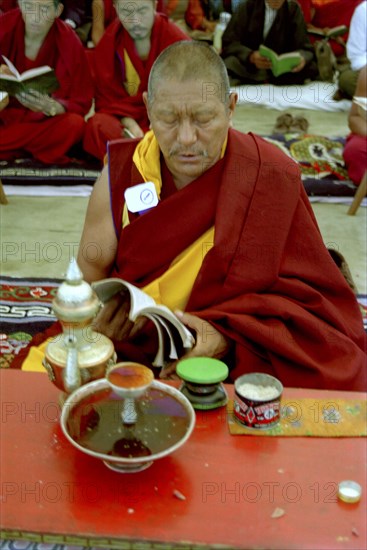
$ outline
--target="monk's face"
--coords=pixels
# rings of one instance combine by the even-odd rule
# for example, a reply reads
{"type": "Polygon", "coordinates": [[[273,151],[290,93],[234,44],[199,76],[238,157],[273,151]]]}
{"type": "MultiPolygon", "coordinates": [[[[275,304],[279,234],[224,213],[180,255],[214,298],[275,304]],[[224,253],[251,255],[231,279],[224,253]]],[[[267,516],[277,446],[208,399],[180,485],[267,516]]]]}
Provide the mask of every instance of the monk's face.
{"type": "Polygon", "coordinates": [[[225,102],[220,93],[214,93],[219,88],[206,82],[195,80],[184,82],[173,80],[158,85],[152,103],[148,105],[146,95],[144,97],[152,127],[159,144],[167,165],[175,180],[177,187],[183,187],[198,177],[212,166],[220,159],[223,144],[226,138],[237,98],[236,94],[231,94],[230,99],[225,102]]]}
{"type": "Polygon", "coordinates": [[[25,31],[27,36],[37,35],[46,36],[55,20],[61,14],[63,7],[61,3],[56,6],[54,0],[20,0],[19,5],[25,25],[25,31]]]}
{"type": "Polygon", "coordinates": [[[134,40],[142,40],[150,36],[154,21],[155,11],[155,2],[151,0],[115,0],[115,8],[122,25],[134,40]]]}
{"type": "Polygon", "coordinates": [[[267,5],[271,8],[277,10],[281,8],[285,1],[286,0],[266,0],[267,5]]]}

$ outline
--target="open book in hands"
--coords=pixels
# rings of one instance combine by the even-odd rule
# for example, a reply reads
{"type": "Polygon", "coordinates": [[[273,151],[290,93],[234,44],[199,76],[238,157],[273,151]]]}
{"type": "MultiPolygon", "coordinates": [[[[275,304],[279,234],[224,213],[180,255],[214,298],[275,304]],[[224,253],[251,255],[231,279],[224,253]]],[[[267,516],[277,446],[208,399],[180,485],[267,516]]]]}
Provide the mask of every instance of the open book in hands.
{"type": "Polygon", "coordinates": [[[161,304],[157,304],[153,298],[137,287],[119,278],[109,278],[92,283],[93,288],[101,302],[105,303],[109,301],[112,297],[121,292],[128,292],[130,297],[130,307],[129,318],[132,322],[136,321],[138,317],[145,317],[153,322],[157,330],[158,340],[158,350],[152,365],[158,367],[162,367],[168,362],[173,361],[178,359],[177,347],[191,349],[194,344],[194,337],[188,329],[176,316],[170,309],[161,304]]]}
{"type": "Polygon", "coordinates": [[[59,84],[54,69],[48,66],[43,66],[28,70],[20,74],[11,61],[4,56],[2,56],[5,63],[12,74],[0,73],[0,91],[8,92],[9,96],[14,96],[24,91],[32,89],[44,94],[50,94],[59,88],[59,84]]]}
{"type": "Polygon", "coordinates": [[[312,35],[317,36],[328,39],[331,38],[336,38],[340,36],[342,36],[348,32],[348,27],[345,25],[339,25],[328,29],[316,28],[312,28],[312,27],[307,29],[307,32],[312,35]]]}
{"type": "Polygon", "coordinates": [[[274,76],[277,77],[285,73],[290,72],[299,65],[302,59],[302,55],[296,51],[282,54],[278,55],[276,52],[264,45],[260,45],[259,49],[259,53],[271,61],[272,65],[271,69],[274,76]]]}

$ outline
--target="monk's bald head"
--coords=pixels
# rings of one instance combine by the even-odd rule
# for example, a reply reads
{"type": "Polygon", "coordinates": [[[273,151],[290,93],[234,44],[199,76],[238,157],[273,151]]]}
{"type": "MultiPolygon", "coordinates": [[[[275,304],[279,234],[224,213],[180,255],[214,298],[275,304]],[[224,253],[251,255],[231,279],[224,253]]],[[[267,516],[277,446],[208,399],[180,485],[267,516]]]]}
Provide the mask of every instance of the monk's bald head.
{"type": "Polygon", "coordinates": [[[208,94],[215,95],[224,103],[228,103],[230,92],[230,88],[228,76],[226,68],[220,56],[209,46],[203,43],[196,41],[181,41],[171,45],[160,54],[154,63],[149,76],[147,101],[150,105],[153,103],[158,86],[164,86],[164,82],[175,81],[180,82],[197,81],[201,81],[203,85],[203,97],[208,94]]]}

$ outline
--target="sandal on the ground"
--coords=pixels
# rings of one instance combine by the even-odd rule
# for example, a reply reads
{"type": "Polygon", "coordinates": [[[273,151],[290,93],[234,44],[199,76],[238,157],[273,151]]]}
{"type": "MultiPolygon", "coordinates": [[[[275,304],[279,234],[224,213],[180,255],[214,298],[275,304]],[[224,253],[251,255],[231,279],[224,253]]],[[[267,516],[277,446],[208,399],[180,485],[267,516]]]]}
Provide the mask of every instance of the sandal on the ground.
{"type": "Polygon", "coordinates": [[[289,130],[289,133],[298,133],[298,134],[307,132],[309,127],[309,123],[307,119],[305,117],[301,116],[295,116],[289,130]]]}
{"type": "Polygon", "coordinates": [[[273,131],[274,134],[283,134],[288,133],[291,126],[293,122],[293,116],[289,113],[282,113],[284,114],[278,116],[276,120],[276,122],[273,131]]]}

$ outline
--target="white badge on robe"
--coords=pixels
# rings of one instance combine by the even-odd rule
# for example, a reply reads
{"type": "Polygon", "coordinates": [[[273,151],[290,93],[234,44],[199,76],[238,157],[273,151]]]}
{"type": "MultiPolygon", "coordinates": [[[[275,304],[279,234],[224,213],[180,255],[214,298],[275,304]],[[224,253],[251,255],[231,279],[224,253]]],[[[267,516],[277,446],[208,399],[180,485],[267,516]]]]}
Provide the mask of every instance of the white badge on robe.
{"type": "Polygon", "coordinates": [[[140,212],[147,210],[156,206],[159,201],[155,186],[153,182],[145,182],[126,189],[124,195],[125,200],[128,210],[133,213],[140,212]]]}

